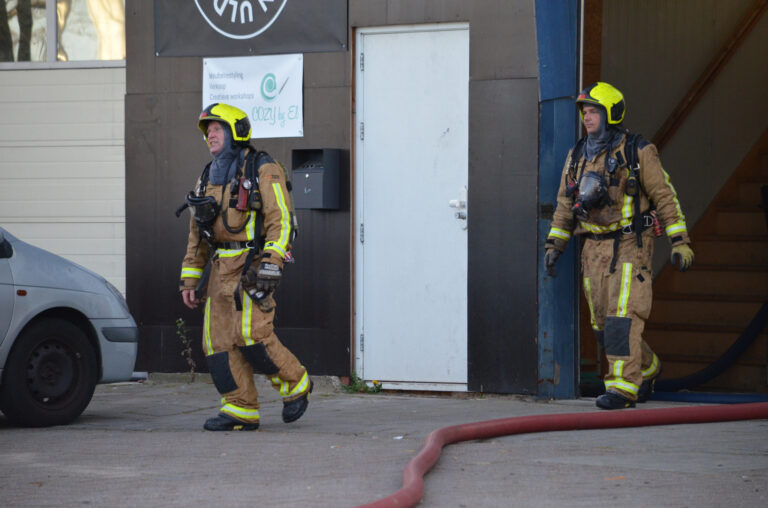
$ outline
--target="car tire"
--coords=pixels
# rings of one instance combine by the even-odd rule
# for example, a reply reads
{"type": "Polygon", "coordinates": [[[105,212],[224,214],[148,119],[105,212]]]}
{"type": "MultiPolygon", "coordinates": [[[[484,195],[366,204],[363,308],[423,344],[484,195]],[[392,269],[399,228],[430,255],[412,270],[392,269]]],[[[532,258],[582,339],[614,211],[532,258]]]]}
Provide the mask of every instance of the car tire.
{"type": "Polygon", "coordinates": [[[98,378],[98,365],[96,351],[80,328],[71,322],[60,319],[46,319],[32,324],[18,337],[6,362],[0,392],[0,409],[11,422],[23,426],[38,427],[67,424],[79,417],[91,400],[98,378]]]}

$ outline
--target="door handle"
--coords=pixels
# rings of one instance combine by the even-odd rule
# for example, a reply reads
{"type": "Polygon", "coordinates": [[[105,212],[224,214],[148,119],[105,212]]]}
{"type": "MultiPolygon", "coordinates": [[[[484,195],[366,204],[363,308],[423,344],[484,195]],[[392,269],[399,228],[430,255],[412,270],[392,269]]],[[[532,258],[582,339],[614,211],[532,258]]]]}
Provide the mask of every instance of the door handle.
{"type": "Polygon", "coordinates": [[[467,222],[468,215],[467,206],[467,186],[461,186],[459,193],[459,198],[450,200],[449,199],[448,206],[457,210],[454,214],[454,217],[458,220],[463,221],[462,228],[464,230],[468,229],[467,222]]]}

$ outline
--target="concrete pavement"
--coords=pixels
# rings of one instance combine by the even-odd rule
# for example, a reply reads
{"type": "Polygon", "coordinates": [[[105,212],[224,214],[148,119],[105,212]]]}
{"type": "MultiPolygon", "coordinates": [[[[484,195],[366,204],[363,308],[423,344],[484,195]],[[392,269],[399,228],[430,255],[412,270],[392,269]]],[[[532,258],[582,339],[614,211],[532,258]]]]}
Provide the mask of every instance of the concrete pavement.
{"type": "MultiPolygon", "coordinates": [[[[202,430],[203,421],[217,412],[220,399],[206,375],[191,384],[179,375],[141,383],[101,385],[83,416],[70,426],[41,429],[16,429],[0,416],[0,503],[4,506],[205,506],[352,507],[387,496],[400,488],[402,471],[432,430],[448,425],[515,416],[596,411],[593,399],[545,402],[514,396],[379,394],[346,394],[332,378],[315,378],[316,385],[308,411],[300,421],[286,425],[280,420],[281,400],[264,380],[258,383],[262,399],[260,431],[213,433],[202,430]]],[[[426,488],[420,507],[590,507],[611,506],[696,507],[768,507],[768,420],[518,435],[446,446],[436,466],[425,476],[426,488]]],[[[648,402],[643,409],[684,406],[680,403],[648,402]]]]}

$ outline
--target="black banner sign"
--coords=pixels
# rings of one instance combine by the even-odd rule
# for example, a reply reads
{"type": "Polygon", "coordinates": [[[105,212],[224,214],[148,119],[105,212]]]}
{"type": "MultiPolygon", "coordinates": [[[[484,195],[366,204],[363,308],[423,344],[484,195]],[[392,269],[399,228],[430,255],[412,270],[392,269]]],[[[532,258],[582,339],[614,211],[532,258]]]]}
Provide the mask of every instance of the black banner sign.
{"type": "Polygon", "coordinates": [[[155,8],[155,51],[157,56],[192,56],[215,57],[339,51],[346,51],[348,32],[347,24],[348,0],[158,0],[154,2],[155,8]]]}

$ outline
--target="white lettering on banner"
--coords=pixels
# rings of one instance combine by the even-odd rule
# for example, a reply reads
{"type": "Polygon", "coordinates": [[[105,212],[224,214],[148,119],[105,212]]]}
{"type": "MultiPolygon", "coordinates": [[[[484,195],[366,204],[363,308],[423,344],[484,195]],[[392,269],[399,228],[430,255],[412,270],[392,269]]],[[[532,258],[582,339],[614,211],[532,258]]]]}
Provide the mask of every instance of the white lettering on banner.
{"type": "Polygon", "coordinates": [[[198,10],[209,25],[220,34],[232,39],[249,39],[259,35],[269,28],[280,15],[288,0],[194,0],[198,10]],[[258,3],[259,8],[254,9],[254,3],[258,3]]]}

